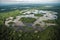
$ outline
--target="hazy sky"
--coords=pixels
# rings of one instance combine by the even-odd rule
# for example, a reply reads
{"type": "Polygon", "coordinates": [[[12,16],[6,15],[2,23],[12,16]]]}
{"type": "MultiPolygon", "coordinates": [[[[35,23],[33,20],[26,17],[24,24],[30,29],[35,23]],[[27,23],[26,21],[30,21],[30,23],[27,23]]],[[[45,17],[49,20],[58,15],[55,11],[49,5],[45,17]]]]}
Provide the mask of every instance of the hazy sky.
{"type": "Polygon", "coordinates": [[[60,2],[60,0],[0,0],[0,3],[56,3],[60,2]]]}

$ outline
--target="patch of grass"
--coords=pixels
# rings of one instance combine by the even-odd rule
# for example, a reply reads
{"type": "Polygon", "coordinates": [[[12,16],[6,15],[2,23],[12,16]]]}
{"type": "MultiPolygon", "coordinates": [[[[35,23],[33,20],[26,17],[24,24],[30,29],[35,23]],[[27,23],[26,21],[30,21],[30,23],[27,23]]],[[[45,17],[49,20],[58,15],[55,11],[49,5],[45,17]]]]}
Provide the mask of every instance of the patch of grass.
{"type": "Polygon", "coordinates": [[[0,17],[5,18],[12,17],[10,16],[15,17],[18,15],[23,14],[19,12],[21,11],[17,10],[13,10],[15,11],[4,12],[0,13],[0,17]]]}
{"type": "Polygon", "coordinates": [[[14,22],[10,22],[8,23],[10,27],[13,27],[14,26],[14,22]]]}
{"type": "Polygon", "coordinates": [[[32,23],[37,20],[34,18],[30,18],[22,17],[20,20],[25,23],[32,23]]]}
{"type": "Polygon", "coordinates": [[[14,22],[10,22],[7,24],[14,24],[14,22]]]}
{"type": "Polygon", "coordinates": [[[42,22],[51,23],[55,23],[55,20],[45,20],[42,22]]]}
{"type": "Polygon", "coordinates": [[[24,26],[25,29],[29,30],[33,30],[33,28],[28,26],[24,26]]]}
{"type": "Polygon", "coordinates": [[[35,26],[40,26],[40,24],[36,24],[35,26]]]}
{"type": "Polygon", "coordinates": [[[41,14],[35,14],[33,15],[40,17],[44,15],[41,14]]]}

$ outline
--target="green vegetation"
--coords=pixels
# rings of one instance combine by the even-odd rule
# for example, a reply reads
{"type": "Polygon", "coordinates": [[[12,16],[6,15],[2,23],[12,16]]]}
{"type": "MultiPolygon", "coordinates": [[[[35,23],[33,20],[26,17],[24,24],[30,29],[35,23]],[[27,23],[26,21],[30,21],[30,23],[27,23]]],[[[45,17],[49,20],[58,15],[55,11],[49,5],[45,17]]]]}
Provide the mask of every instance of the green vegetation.
{"type": "Polygon", "coordinates": [[[59,31],[60,29],[55,26],[54,27],[52,26],[49,27],[45,30],[41,32],[38,31],[37,34],[34,30],[34,32],[26,32],[22,31],[18,30],[20,31],[15,31],[15,29],[14,28],[10,28],[9,26],[9,28],[5,26],[3,27],[4,26],[0,27],[0,34],[1,32],[0,37],[1,39],[0,40],[60,40],[60,35],[59,31]]]}
{"type": "Polygon", "coordinates": [[[41,14],[35,14],[33,15],[40,17],[44,15],[41,14]]]}
{"type": "Polygon", "coordinates": [[[10,22],[7,24],[14,24],[14,22],[10,22]]]}
{"type": "Polygon", "coordinates": [[[3,21],[1,19],[0,21],[0,25],[3,25],[3,21]]]}
{"type": "Polygon", "coordinates": [[[40,24],[36,24],[36,26],[40,26],[40,24]]]}
{"type": "Polygon", "coordinates": [[[8,22],[9,26],[13,26],[14,22],[9,22],[9,24],[8,22]]]}
{"type": "Polygon", "coordinates": [[[58,29],[60,29],[56,27],[58,26],[49,26],[45,31],[41,32],[40,36],[41,34],[41,36],[40,40],[58,40],[59,38],[59,34],[60,36],[59,31],[58,29]]]}
{"type": "Polygon", "coordinates": [[[25,23],[32,23],[37,20],[34,18],[29,18],[23,17],[19,20],[25,23]]]}
{"type": "Polygon", "coordinates": [[[56,21],[54,20],[43,20],[43,22],[48,23],[56,23],[56,21]]]}
{"type": "Polygon", "coordinates": [[[12,18],[15,19],[16,19],[16,17],[12,18]]]}
{"type": "Polygon", "coordinates": [[[4,12],[0,13],[0,17],[4,18],[13,17],[14,17],[21,14],[19,10],[13,10],[15,11],[4,12]]]}
{"type": "Polygon", "coordinates": [[[29,30],[33,30],[33,28],[32,27],[24,26],[23,25],[24,29],[29,30]]]}

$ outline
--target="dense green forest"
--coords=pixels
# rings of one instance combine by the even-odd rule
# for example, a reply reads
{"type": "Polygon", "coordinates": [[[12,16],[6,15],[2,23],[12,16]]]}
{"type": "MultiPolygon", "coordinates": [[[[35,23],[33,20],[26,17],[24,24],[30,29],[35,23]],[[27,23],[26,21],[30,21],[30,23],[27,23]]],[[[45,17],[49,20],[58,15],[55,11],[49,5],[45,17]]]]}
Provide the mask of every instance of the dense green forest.
{"type": "Polygon", "coordinates": [[[1,12],[0,15],[0,40],[60,40],[60,17],[59,19],[60,15],[60,9],[43,9],[45,10],[49,10],[58,12],[57,17],[58,15],[57,21],[56,19],[56,24],[58,25],[54,26],[50,26],[48,27],[44,30],[40,32],[41,31],[37,31],[35,32],[36,31],[32,32],[25,32],[21,30],[17,31],[14,29],[16,28],[10,27],[5,26],[5,19],[10,16],[14,16],[18,15],[17,12],[18,11],[19,13],[18,9],[17,11],[13,11],[16,13],[10,12],[6,13],[8,12],[2,14],[1,12]],[[11,13],[13,14],[10,14],[11,13]]]}

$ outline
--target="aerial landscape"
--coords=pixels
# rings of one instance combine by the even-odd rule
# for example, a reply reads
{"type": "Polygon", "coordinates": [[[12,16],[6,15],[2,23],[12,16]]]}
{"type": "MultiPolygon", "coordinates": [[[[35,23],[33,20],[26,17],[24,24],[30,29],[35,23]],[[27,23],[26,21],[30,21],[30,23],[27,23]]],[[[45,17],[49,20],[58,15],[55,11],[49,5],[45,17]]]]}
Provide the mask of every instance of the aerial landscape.
{"type": "Polygon", "coordinates": [[[1,0],[0,3],[0,37],[1,39],[0,40],[60,40],[60,2],[59,4],[60,0],[1,0]]]}

